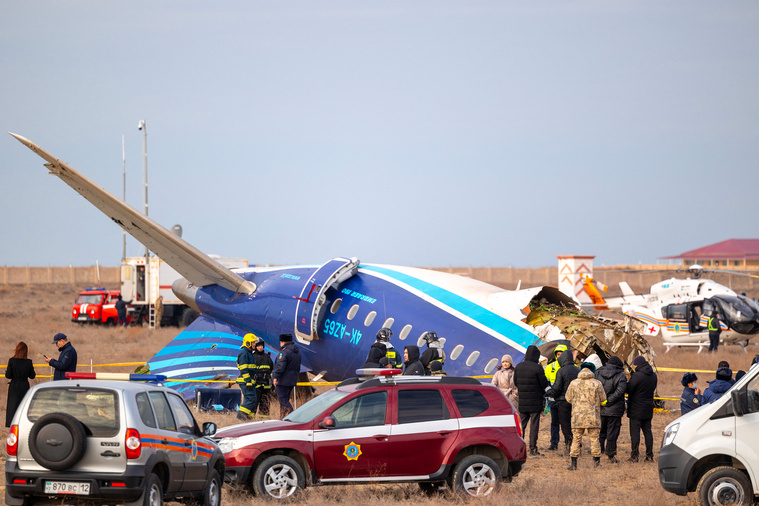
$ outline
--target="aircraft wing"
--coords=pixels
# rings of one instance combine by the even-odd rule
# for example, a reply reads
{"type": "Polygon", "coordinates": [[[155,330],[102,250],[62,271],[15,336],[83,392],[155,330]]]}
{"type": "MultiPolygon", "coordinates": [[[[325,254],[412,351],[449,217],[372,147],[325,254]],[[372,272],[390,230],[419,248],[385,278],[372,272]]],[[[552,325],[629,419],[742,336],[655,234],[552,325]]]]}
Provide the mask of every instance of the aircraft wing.
{"type": "Polygon", "coordinates": [[[235,292],[252,293],[256,290],[255,284],[239,276],[218,262],[124,202],[76,171],[66,163],[61,161],[26,138],[10,133],[14,137],[46,161],[45,165],[48,169],[109,217],[137,240],[156,253],[164,261],[190,282],[198,287],[217,284],[235,292]]]}

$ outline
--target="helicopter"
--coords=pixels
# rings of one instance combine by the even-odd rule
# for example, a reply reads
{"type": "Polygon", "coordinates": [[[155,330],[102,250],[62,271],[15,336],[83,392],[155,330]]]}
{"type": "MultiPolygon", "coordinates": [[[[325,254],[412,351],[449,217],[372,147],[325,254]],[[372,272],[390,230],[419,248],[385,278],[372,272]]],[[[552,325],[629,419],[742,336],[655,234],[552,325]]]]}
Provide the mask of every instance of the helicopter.
{"type": "Polygon", "coordinates": [[[602,284],[602,290],[595,289],[594,306],[600,309],[620,310],[623,314],[639,319],[647,324],[640,332],[645,336],[653,337],[660,336],[665,344],[670,346],[685,345],[705,346],[708,342],[708,320],[714,311],[718,309],[722,327],[721,340],[724,344],[740,344],[744,346],[759,333],[759,304],[752,299],[710,279],[702,278],[704,272],[719,272],[753,277],[757,276],[737,271],[710,271],[697,263],[683,270],[689,276],[685,279],[671,278],[652,285],[649,294],[635,294],[626,282],[619,282],[622,297],[604,299],[600,293],[606,289],[602,284]]]}

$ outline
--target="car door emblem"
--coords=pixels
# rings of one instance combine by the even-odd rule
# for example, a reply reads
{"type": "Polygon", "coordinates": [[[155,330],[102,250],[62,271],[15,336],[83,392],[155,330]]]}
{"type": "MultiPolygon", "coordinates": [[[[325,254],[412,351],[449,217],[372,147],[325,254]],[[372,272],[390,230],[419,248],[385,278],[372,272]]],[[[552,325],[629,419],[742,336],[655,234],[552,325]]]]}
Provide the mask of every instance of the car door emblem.
{"type": "Polygon", "coordinates": [[[351,442],[351,443],[345,446],[345,450],[343,454],[346,456],[347,460],[358,460],[359,456],[362,454],[360,445],[356,444],[355,442],[351,442]]]}

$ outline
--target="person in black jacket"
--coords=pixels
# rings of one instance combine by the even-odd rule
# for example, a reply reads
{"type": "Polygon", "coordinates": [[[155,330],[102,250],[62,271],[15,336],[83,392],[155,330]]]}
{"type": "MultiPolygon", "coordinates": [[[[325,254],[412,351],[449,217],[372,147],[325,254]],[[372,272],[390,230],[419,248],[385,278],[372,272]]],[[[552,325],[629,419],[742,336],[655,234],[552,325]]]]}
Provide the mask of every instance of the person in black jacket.
{"type": "Polygon", "coordinates": [[[379,333],[378,338],[371,346],[366,360],[362,368],[379,368],[380,366],[379,362],[381,358],[385,357],[387,349],[385,344],[379,338],[379,333]]]}
{"type": "Polygon", "coordinates": [[[540,415],[543,410],[544,395],[549,384],[542,367],[539,363],[540,351],[536,346],[530,345],[525,352],[524,361],[515,367],[514,379],[519,393],[519,409],[523,435],[529,419],[530,427],[530,438],[529,443],[530,455],[535,456],[541,455],[538,450],[537,443],[540,420],[540,415]]]}
{"type": "Polygon", "coordinates": [[[606,404],[600,407],[601,421],[601,426],[599,438],[602,453],[606,453],[610,463],[616,463],[620,461],[616,458],[617,448],[617,442],[621,426],[621,420],[625,410],[625,394],[627,387],[627,379],[623,371],[623,363],[618,357],[612,356],[603,367],[598,370],[596,377],[602,384],[607,398],[606,404]]]}
{"type": "MultiPolygon", "coordinates": [[[[269,416],[269,405],[271,401],[272,377],[273,363],[270,353],[265,350],[265,341],[259,337],[254,344],[253,356],[255,361],[256,369],[254,380],[257,396],[256,407],[261,415],[269,416]]],[[[253,411],[255,414],[256,410],[254,407],[253,411]]]]}
{"type": "Polygon", "coordinates": [[[564,437],[565,449],[565,455],[569,454],[573,439],[571,424],[572,405],[566,401],[565,396],[567,389],[572,381],[578,377],[579,370],[574,363],[574,356],[573,351],[568,349],[561,354],[558,359],[560,367],[556,374],[556,378],[552,386],[552,394],[557,403],[559,424],[564,437]]]}
{"type": "Polygon", "coordinates": [[[30,388],[29,379],[34,379],[36,375],[33,365],[32,360],[27,358],[28,352],[28,347],[22,340],[16,346],[13,357],[9,359],[5,375],[6,378],[11,380],[9,384],[6,411],[6,427],[10,427],[12,419],[25,394],[30,388]]]}
{"type": "Polygon", "coordinates": [[[280,406],[280,415],[283,419],[294,410],[290,402],[290,397],[293,390],[297,384],[298,373],[300,372],[301,360],[299,349],[292,341],[292,335],[288,334],[281,334],[279,338],[280,342],[281,350],[276,360],[272,374],[274,387],[276,391],[280,406]]]}
{"type": "Polygon", "coordinates": [[[76,372],[77,360],[77,353],[75,349],[67,339],[66,335],[62,333],[58,333],[53,337],[53,342],[59,350],[59,359],[53,359],[44,355],[44,359],[54,370],[53,380],[65,380],[65,372],[76,372]]]}
{"type": "Polygon", "coordinates": [[[425,371],[420,359],[419,347],[415,345],[409,345],[404,348],[404,359],[405,361],[403,375],[414,375],[425,376],[425,371]]]}
{"type": "Polygon", "coordinates": [[[657,384],[657,377],[652,368],[642,356],[637,356],[633,362],[633,372],[627,385],[628,402],[627,409],[627,414],[630,420],[631,455],[629,461],[638,463],[639,453],[640,435],[641,429],[644,436],[646,453],[645,462],[653,462],[653,438],[651,430],[651,422],[653,417],[654,401],[654,394],[657,384]]]}

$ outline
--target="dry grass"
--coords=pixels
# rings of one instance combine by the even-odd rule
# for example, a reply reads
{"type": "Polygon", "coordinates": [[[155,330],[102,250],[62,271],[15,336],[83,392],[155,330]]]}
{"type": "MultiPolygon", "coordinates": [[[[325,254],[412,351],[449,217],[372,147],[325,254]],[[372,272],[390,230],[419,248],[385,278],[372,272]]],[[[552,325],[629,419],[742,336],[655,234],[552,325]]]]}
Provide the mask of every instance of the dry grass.
{"type": "MultiPolygon", "coordinates": [[[[146,361],[177,334],[177,328],[160,328],[152,331],[137,327],[127,329],[97,326],[81,326],[70,321],[71,307],[78,291],[72,288],[56,286],[0,287],[0,349],[5,350],[5,360],[10,357],[17,341],[24,340],[28,345],[35,364],[44,364],[42,353],[58,356],[51,337],[58,331],[67,334],[79,353],[79,371],[89,370],[89,364],[99,364],[146,361]]],[[[566,471],[567,459],[553,452],[543,457],[529,459],[522,473],[488,501],[523,504],[547,503],[555,505],[586,503],[691,504],[694,497],[681,498],[665,492],[659,485],[656,464],[629,463],[624,460],[629,453],[629,431],[625,417],[618,446],[622,463],[614,465],[603,462],[601,469],[593,469],[591,456],[585,452],[579,460],[579,472],[566,471]]],[[[292,503],[385,505],[400,502],[419,504],[439,504],[440,498],[423,495],[415,484],[369,485],[315,487],[306,490],[292,503]]],[[[729,360],[733,370],[747,369],[754,352],[745,353],[738,347],[721,348],[717,355],[699,354],[693,349],[677,349],[665,354],[661,344],[655,344],[658,366],[685,368],[693,370],[715,370],[719,360],[729,360]]],[[[678,416],[678,402],[668,401],[667,406],[673,412],[656,414],[653,421],[654,450],[657,455],[664,426],[678,416]]],[[[679,382],[682,373],[662,372],[659,376],[659,394],[663,397],[679,398],[682,388],[679,382]]],[[[235,504],[254,504],[254,499],[244,488],[225,485],[223,502],[235,504]]],[[[236,423],[235,415],[198,413],[198,422],[212,421],[221,427],[236,423]]],[[[549,417],[542,417],[538,447],[543,450],[549,446],[549,417]]],[[[480,502],[443,493],[446,502],[465,503],[480,502]]],[[[4,417],[7,389],[0,389],[0,416],[4,417]]],[[[713,374],[699,374],[699,385],[706,388],[706,380],[713,380],[713,374]]],[[[128,372],[134,367],[117,367],[97,370],[128,372]]],[[[36,367],[38,375],[51,374],[49,367],[36,367]]],[[[49,380],[41,377],[32,383],[49,380]]],[[[8,432],[3,428],[3,440],[8,432]]],[[[279,408],[274,404],[273,413],[279,408]]]]}

